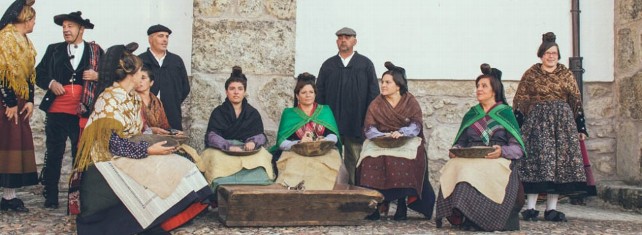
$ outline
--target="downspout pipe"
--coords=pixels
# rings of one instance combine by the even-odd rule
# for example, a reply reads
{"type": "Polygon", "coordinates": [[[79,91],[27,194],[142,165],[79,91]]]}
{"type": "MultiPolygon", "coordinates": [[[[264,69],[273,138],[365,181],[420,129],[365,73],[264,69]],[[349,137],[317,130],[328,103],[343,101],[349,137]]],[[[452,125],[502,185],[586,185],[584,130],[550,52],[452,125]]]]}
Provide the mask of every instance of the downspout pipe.
{"type": "Polygon", "coordinates": [[[571,0],[572,29],[572,57],[569,57],[569,66],[576,80],[579,89],[581,94],[583,94],[583,76],[584,70],[582,66],[582,61],[583,57],[580,56],[580,17],[579,0],[571,0]]]}

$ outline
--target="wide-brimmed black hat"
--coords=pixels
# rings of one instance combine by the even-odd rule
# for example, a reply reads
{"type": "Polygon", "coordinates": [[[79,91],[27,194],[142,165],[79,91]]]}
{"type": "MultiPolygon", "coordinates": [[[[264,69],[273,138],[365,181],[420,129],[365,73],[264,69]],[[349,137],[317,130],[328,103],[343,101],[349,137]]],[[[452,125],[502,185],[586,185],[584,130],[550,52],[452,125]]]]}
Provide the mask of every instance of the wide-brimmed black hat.
{"type": "Polygon", "coordinates": [[[150,26],[147,31],[147,34],[148,36],[157,32],[167,32],[170,36],[172,32],[168,27],[158,24],[156,25],[150,26]]]}
{"type": "Polygon", "coordinates": [[[65,20],[69,20],[77,23],[87,29],[93,29],[95,25],[91,23],[89,19],[83,19],[81,15],[82,15],[82,11],[75,11],[77,12],[72,12],[68,14],[62,14],[54,16],[54,22],[58,25],[62,26],[62,24],[65,20]]]}
{"type": "Polygon", "coordinates": [[[11,23],[16,20],[16,19],[26,4],[26,0],[16,0],[9,6],[5,12],[0,20],[0,29],[3,29],[7,24],[11,23]]]}

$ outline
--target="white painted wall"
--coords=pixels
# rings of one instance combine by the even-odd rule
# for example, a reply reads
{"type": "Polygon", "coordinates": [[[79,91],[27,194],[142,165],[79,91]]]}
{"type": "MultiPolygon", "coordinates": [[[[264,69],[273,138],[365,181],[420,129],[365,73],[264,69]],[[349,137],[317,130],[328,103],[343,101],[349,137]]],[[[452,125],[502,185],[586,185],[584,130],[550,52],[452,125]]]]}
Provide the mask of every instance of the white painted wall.
{"type": "MultiPolygon", "coordinates": [[[[184,60],[188,73],[191,74],[192,29],[193,15],[193,1],[179,0],[111,0],[107,1],[95,0],[36,0],[34,7],[37,13],[35,30],[29,36],[35,45],[38,54],[37,63],[39,63],[49,44],[63,41],[62,28],[53,22],[53,16],[60,14],[67,14],[74,11],[81,11],[83,18],[89,18],[96,27],[92,30],[85,30],[84,37],[85,41],[95,41],[104,49],[116,44],[126,44],[130,42],[137,42],[141,47],[134,53],[139,54],[145,51],[148,46],[148,40],[146,32],[149,26],[159,24],[169,27],[173,32],[170,36],[168,50],[179,55],[184,60]]],[[[2,14],[14,0],[0,0],[2,14]]]]}
{"type": "MultiPolygon", "coordinates": [[[[308,72],[317,74],[323,61],[337,52],[335,31],[347,25],[357,31],[357,50],[371,59],[375,65],[378,75],[384,72],[384,62],[389,61],[406,68],[409,79],[473,79],[480,74],[479,65],[484,62],[503,70],[505,80],[519,80],[524,71],[531,65],[540,61],[536,54],[543,33],[551,31],[556,33],[562,56],[561,63],[568,64],[568,57],[572,55],[570,0],[406,0],[401,1],[371,0],[336,0],[308,1],[298,0],[297,13],[295,73],[308,72]]],[[[581,1],[581,52],[584,59],[585,81],[613,81],[613,42],[613,1],[593,1],[581,1]]]]}

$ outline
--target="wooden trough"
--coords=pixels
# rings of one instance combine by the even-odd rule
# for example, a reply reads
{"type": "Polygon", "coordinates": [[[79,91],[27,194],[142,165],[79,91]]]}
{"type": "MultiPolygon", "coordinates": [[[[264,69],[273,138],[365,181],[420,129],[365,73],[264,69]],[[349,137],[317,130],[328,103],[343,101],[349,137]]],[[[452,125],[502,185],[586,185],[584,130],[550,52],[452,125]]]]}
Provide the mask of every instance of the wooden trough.
{"type": "Polygon", "coordinates": [[[355,186],[343,185],[337,185],[334,190],[288,190],[279,185],[260,186],[250,185],[223,185],[218,188],[219,220],[228,227],[247,226],[303,226],[326,225],[358,225],[363,223],[366,216],[374,212],[377,203],[383,201],[383,196],[377,191],[355,186]]]}

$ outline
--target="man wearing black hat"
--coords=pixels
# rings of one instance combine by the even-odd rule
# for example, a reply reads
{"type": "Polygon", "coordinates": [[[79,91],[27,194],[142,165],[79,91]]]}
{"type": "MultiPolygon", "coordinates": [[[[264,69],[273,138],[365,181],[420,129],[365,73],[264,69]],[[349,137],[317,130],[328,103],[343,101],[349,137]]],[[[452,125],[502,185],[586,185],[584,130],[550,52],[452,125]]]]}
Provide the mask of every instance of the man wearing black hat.
{"type": "Polygon", "coordinates": [[[345,27],[334,33],[337,37],[336,43],[339,50],[338,54],[328,59],[322,64],[317,81],[317,94],[316,98],[318,103],[329,105],[333,112],[338,125],[341,141],[344,145],[344,162],[349,174],[351,184],[355,185],[355,173],[356,165],[364,139],[363,132],[363,125],[367,109],[370,103],[380,92],[374,65],[368,58],[354,51],[354,47],[357,43],[356,32],[350,28],[345,27]]]}
{"type": "Polygon", "coordinates": [[[81,124],[81,119],[86,119],[92,111],[96,84],[98,77],[97,70],[98,60],[104,52],[97,44],[85,42],[83,38],[84,29],[93,29],[94,25],[87,19],[83,19],[80,11],[54,16],[54,22],[62,27],[63,31],[64,42],[57,43],[49,45],[41,61],[36,68],[37,77],[36,84],[41,88],[47,91],[41,103],[39,108],[47,113],[45,126],[46,144],[45,164],[40,175],[41,182],[44,186],[45,208],[58,208],[58,186],[67,139],[71,141],[72,159],[75,158],[80,131],[86,122],[81,124]]]}
{"type": "Polygon", "coordinates": [[[162,103],[169,123],[172,129],[182,130],[182,118],[181,105],[188,95],[190,91],[190,87],[185,66],[183,60],[177,55],[167,51],[169,36],[172,32],[169,28],[159,24],[149,27],[147,33],[150,46],[147,51],[139,55],[145,65],[150,68],[155,78],[155,82],[151,88],[151,92],[159,97],[162,103]]]}

